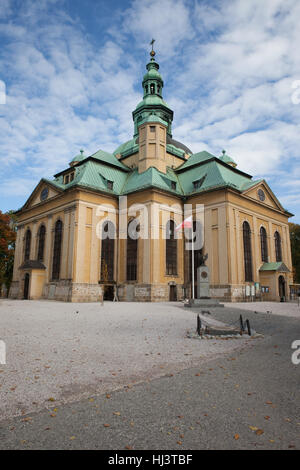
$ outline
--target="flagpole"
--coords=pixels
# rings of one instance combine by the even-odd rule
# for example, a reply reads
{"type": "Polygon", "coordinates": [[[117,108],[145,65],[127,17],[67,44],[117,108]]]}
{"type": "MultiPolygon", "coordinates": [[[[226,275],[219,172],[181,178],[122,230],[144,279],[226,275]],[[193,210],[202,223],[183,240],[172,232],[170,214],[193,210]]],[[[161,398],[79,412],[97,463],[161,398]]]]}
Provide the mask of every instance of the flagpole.
{"type": "Polygon", "coordinates": [[[192,297],[193,301],[195,297],[194,282],[195,282],[194,277],[194,239],[193,226],[193,222],[192,225],[192,257],[192,297]]]}

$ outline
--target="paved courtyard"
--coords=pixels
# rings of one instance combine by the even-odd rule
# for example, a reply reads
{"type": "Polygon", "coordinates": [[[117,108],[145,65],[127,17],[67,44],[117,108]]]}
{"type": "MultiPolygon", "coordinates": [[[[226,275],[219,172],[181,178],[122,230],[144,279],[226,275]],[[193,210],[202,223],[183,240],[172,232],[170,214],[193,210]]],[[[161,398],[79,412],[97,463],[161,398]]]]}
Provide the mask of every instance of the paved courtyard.
{"type": "Polygon", "coordinates": [[[251,302],[229,303],[224,303],[225,306],[230,309],[235,308],[269,314],[274,315],[279,315],[287,317],[294,317],[300,319],[300,308],[297,301],[295,303],[267,302],[251,302]]]}
{"type": "Polygon", "coordinates": [[[99,305],[72,305],[68,304],[16,302],[7,301],[2,304],[0,311],[2,334],[5,326],[5,339],[14,352],[8,352],[8,364],[1,367],[2,407],[9,406],[9,413],[30,413],[0,421],[0,449],[111,449],[113,453],[117,449],[174,449],[178,452],[191,449],[285,449],[294,450],[300,448],[300,366],[292,363],[292,342],[300,339],[299,311],[289,304],[271,304],[267,309],[270,313],[261,312],[267,305],[253,304],[253,311],[235,304],[212,310],[212,317],[218,321],[235,324],[240,314],[249,319],[253,328],[264,335],[262,339],[239,341],[206,341],[188,340],[183,336],[187,327],[194,326],[196,312],[181,309],[180,304],[139,304],[105,305],[101,315],[99,305]],[[34,347],[24,347],[29,339],[34,347]]]}
{"type": "Polygon", "coordinates": [[[203,341],[191,340],[185,337],[186,331],[196,327],[196,313],[184,308],[181,303],[119,303],[105,302],[102,307],[100,303],[80,304],[46,301],[20,301],[2,300],[0,304],[0,338],[6,342],[7,356],[6,365],[0,365],[0,415],[2,419],[27,413],[56,405],[73,401],[99,393],[103,393],[128,385],[166,375],[196,365],[201,361],[214,358],[254,340],[248,339],[220,341],[203,341]]]}

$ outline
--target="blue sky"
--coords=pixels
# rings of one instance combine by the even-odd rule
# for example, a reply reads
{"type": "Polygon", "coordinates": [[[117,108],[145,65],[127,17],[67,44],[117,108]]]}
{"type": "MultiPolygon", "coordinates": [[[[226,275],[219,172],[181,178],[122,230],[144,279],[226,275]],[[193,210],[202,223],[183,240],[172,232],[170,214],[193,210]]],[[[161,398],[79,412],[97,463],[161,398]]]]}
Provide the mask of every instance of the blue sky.
{"type": "Polygon", "coordinates": [[[98,150],[114,151],[117,146],[132,137],[133,127],[131,113],[142,96],[141,83],[148,57],[150,39],[156,38],[157,58],[165,84],[163,96],[174,111],[173,136],[195,151],[208,150],[219,157],[223,148],[236,160],[240,169],[266,179],[284,207],[296,215],[290,220],[300,223],[300,102],[300,86],[300,66],[298,47],[300,43],[300,2],[296,0],[209,0],[123,0],[0,0],[0,96],[6,86],[6,104],[0,104],[0,210],[17,209],[22,205],[42,176],[49,177],[68,166],[68,162],[83,148],[88,155],[98,150]]]}

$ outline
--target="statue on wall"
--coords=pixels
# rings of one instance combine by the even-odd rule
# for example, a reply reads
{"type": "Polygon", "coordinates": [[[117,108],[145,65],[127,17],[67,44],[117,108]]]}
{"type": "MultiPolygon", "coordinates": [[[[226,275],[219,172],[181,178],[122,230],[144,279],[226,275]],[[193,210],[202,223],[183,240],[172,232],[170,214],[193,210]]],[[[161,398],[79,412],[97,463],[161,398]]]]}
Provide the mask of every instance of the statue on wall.
{"type": "Polygon", "coordinates": [[[201,254],[200,259],[200,266],[206,266],[205,263],[205,262],[208,258],[208,254],[206,253],[205,255],[201,254]]]}

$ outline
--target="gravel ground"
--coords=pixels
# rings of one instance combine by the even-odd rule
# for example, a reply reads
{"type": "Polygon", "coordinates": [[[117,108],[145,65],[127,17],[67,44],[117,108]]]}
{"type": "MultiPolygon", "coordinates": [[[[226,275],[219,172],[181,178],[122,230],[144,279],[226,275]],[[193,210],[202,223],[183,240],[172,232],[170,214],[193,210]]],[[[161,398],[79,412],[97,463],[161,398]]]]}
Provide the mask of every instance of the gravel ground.
{"type": "MultiPolygon", "coordinates": [[[[291,344],[296,339],[300,339],[300,323],[298,318],[285,316],[284,312],[288,305],[281,305],[281,315],[268,315],[235,308],[219,308],[211,311],[213,318],[230,323],[236,323],[237,315],[242,314],[244,318],[248,318],[255,329],[264,335],[263,339],[251,340],[247,343],[238,341],[242,346],[237,350],[228,352],[208,361],[199,359],[197,367],[187,368],[176,373],[139,383],[133,386],[59,406],[53,402],[51,411],[46,409],[0,422],[0,449],[109,449],[109,456],[115,456],[116,449],[126,450],[130,456],[140,449],[153,449],[155,456],[173,448],[175,454],[192,449],[278,449],[294,450],[300,448],[300,420],[299,379],[300,365],[294,365],[291,360],[291,344]]],[[[213,342],[188,340],[200,347],[210,347],[213,342]]],[[[100,453],[100,463],[108,463],[100,453]]],[[[185,319],[190,318],[190,313],[184,311],[185,319]]],[[[178,312],[178,322],[182,316],[178,312]]]]}
{"type": "Polygon", "coordinates": [[[287,302],[289,303],[273,302],[245,302],[241,303],[224,303],[225,307],[232,309],[233,308],[237,308],[245,310],[255,311],[263,313],[270,313],[274,315],[280,315],[288,317],[294,317],[300,319],[300,306],[298,306],[298,303],[293,303],[287,302]]]}
{"type": "Polygon", "coordinates": [[[188,329],[194,329],[196,325],[196,313],[178,303],[106,303],[102,306],[96,303],[80,304],[45,301],[17,301],[5,300],[0,302],[0,339],[5,341],[7,352],[6,365],[0,365],[0,419],[21,415],[52,407],[54,402],[59,405],[120,388],[127,385],[170,374],[199,364],[199,360],[203,361],[221,356],[225,353],[246,345],[254,340],[243,339],[200,341],[186,339],[185,334],[188,329]]]}

